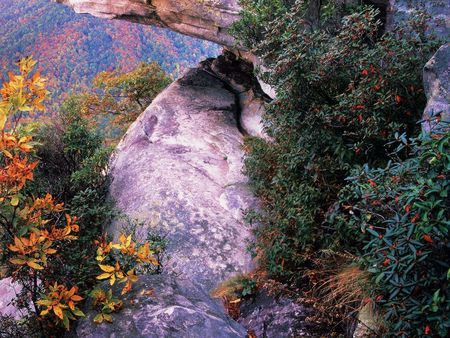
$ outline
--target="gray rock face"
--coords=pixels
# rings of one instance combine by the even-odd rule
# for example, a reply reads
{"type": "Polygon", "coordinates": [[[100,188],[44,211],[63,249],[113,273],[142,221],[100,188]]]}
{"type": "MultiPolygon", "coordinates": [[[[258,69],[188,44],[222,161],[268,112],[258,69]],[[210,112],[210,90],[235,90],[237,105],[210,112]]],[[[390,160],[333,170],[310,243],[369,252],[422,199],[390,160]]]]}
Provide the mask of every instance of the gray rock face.
{"type": "Polygon", "coordinates": [[[14,301],[17,295],[21,292],[22,288],[19,283],[13,282],[12,278],[5,278],[0,280],[0,316],[11,316],[15,318],[15,319],[19,319],[23,317],[27,314],[26,311],[18,308],[14,305],[14,301]]]}
{"type": "Polygon", "coordinates": [[[387,23],[388,29],[402,21],[408,19],[411,15],[419,10],[425,10],[431,17],[429,21],[428,20],[429,29],[434,31],[437,35],[445,41],[450,40],[450,8],[448,0],[375,0],[374,2],[382,3],[380,2],[388,3],[387,14],[387,23]]]}
{"type": "MultiPolygon", "coordinates": [[[[239,272],[246,272],[252,269],[252,260],[246,251],[247,241],[251,236],[251,231],[243,220],[242,210],[256,206],[256,200],[246,186],[247,178],[241,173],[243,152],[241,148],[243,137],[237,126],[237,98],[228,85],[209,69],[192,69],[185,76],[168,87],[132,125],[116,150],[116,155],[111,164],[112,181],[110,191],[120,209],[131,218],[142,221],[144,226],[136,230],[143,239],[149,231],[166,234],[169,242],[168,253],[171,258],[166,264],[165,268],[204,287],[208,291],[224,280],[239,272]]],[[[120,222],[116,222],[110,230],[117,235],[120,231],[120,222]]]]}
{"type": "Polygon", "coordinates": [[[78,13],[88,13],[98,17],[112,19],[123,19],[150,25],[154,25],[162,27],[167,27],[177,32],[215,42],[227,46],[232,46],[235,40],[228,34],[228,30],[232,23],[238,19],[240,8],[237,0],[53,0],[70,6],[78,13]]]}
{"type": "Polygon", "coordinates": [[[124,297],[125,308],[117,314],[113,315],[113,324],[106,323],[98,325],[92,323],[95,313],[89,313],[86,318],[79,322],[75,334],[78,337],[92,338],[96,337],[101,338],[145,337],[152,338],[179,338],[183,337],[196,338],[212,337],[223,338],[235,337],[242,338],[246,336],[246,330],[224,314],[223,309],[216,303],[200,288],[194,285],[190,281],[166,275],[155,275],[143,277],[134,285],[133,290],[124,297]]]}
{"type": "Polygon", "coordinates": [[[424,119],[423,126],[424,130],[428,132],[431,130],[435,132],[443,129],[450,130],[450,42],[441,47],[431,59],[427,63],[424,68],[424,84],[425,90],[428,100],[424,113],[424,119]]]}

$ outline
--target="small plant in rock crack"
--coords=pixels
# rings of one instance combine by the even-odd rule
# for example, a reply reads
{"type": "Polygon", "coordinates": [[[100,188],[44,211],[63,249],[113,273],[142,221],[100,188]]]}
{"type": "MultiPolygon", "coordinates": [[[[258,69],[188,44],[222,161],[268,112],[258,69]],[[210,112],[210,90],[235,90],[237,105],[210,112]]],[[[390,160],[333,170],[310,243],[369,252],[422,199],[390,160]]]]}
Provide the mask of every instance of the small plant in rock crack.
{"type": "Polygon", "coordinates": [[[93,321],[99,324],[104,322],[104,321],[112,323],[112,318],[111,313],[119,311],[123,306],[123,302],[118,299],[113,297],[112,288],[106,291],[99,287],[95,287],[89,294],[93,301],[93,306],[99,313],[94,317],[93,321]]]}
{"type": "Polygon", "coordinates": [[[118,242],[107,242],[105,237],[95,242],[98,246],[96,259],[99,263],[98,265],[102,273],[96,277],[99,280],[108,280],[111,287],[117,281],[125,284],[121,292],[122,296],[131,290],[132,284],[138,280],[136,272],[147,272],[153,266],[158,265],[158,262],[150,248],[150,244],[148,241],[143,244],[139,244],[133,241],[131,235],[120,234],[118,242]]]}
{"type": "Polygon", "coordinates": [[[242,282],[242,289],[241,293],[242,297],[248,297],[254,295],[256,291],[257,285],[256,281],[252,279],[243,279],[242,282]]]}
{"type": "MultiPolygon", "coordinates": [[[[98,247],[96,260],[98,261],[99,275],[95,278],[98,280],[107,280],[111,287],[117,282],[124,285],[121,291],[120,296],[124,295],[131,291],[133,284],[138,281],[140,273],[147,273],[153,271],[159,264],[149,241],[142,244],[136,242],[132,239],[132,235],[121,234],[116,242],[107,240],[106,235],[95,242],[98,247]]],[[[91,291],[89,295],[92,299],[94,308],[99,312],[94,318],[94,323],[112,322],[112,318],[111,313],[119,311],[123,306],[123,302],[115,297],[112,287],[105,291],[100,287],[96,287],[91,291]]]]}
{"type": "Polygon", "coordinates": [[[145,238],[146,241],[150,243],[150,248],[158,263],[159,264],[155,265],[147,266],[147,270],[146,273],[151,274],[158,274],[162,273],[164,266],[164,262],[171,258],[167,255],[167,251],[166,251],[168,244],[167,234],[162,234],[154,230],[145,222],[141,221],[137,219],[133,219],[126,215],[122,214],[118,219],[122,222],[121,229],[122,232],[129,234],[134,238],[145,238]],[[142,231],[143,228],[146,231],[142,231]]]}

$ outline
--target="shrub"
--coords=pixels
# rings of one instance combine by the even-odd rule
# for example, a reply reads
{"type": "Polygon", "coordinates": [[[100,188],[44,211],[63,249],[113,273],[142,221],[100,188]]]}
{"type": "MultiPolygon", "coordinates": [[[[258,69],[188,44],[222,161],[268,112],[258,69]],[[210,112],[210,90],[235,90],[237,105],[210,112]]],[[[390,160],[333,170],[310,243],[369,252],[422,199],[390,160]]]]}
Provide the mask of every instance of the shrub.
{"type": "MultiPolygon", "coordinates": [[[[336,7],[334,1],[323,1],[321,8],[318,1],[243,1],[243,18],[236,26],[237,37],[263,61],[264,67],[260,71],[261,77],[275,89],[277,96],[267,107],[263,122],[271,141],[250,138],[246,140],[245,170],[256,193],[264,203],[262,212],[250,212],[247,219],[263,224],[256,231],[257,240],[253,247],[262,264],[273,277],[299,285],[312,285],[311,276],[323,276],[324,271],[336,270],[333,259],[329,259],[329,252],[335,252],[340,258],[342,253],[349,251],[348,259],[339,262],[344,267],[350,263],[358,263],[359,250],[364,247],[364,237],[352,227],[343,222],[336,222],[330,215],[335,211],[340,192],[348,183],[346,179],[354,169],[366,164],[370,167],[385,167],[391,158],[390,154],[397,148],[393,142],[400,133],[406,138],[417,136],[421,128],[415,123],[421,117],[426,101],[422,86],[422,68],[440,44],[426,32],[426,14],[419,14],[390,32],[382,32],[378,11],[370,7],[344,9],[336,7]]],[[[409,147],[398,149],[397,158],[402,161],[410,155],[409,147]]]]}
{"type": "MultiPolygon", "coordinates": [[[[17,301],[31,312],[38,309],[40,293],[47,289],[57,270],[61,267],[61,261],[58,256],[62,248],[78,238],[76,234],[79,230],[77,219],[64,212],[63,203],[57,203],[50,193],[40,199],[26,194],[25,187],[34,178],[34,171],[38,164],[32,157],[34,146],[31,135],[17,135],[16,131],[22,112],[30,112],[43,109],[42,103],[46,96],[45,81],[38,72],[31,75],[35,62],[29,57],[18,62],[20,74],[16,75],[11,73],[9,82],[5,83],[1,91],[2,97],[0,113],[0,231],[2,250],[1,263],[7,267],[8,274],[21,284],[23,289],[17,301]],[[11,118],[11,131],[6,130],[8,118],[11,118]]],[[[69,319],[84,315],[74,306],[52,302],[49,307],[68,329],[69,319]]],[[[76,286],[69,290],[68,301],[75,296],[76,286]]],[[[60,291],[67,290],[64,285],[60,291]]],[[[51,293],[57,291],[50,289],[51,293]]]]}
{"type": "Polygon", "coordinates": [[[262,217],[265,227],[258,231],[259,247],[263,252],[270,271],[274,273],[292,275],[298,266],[304,263],[304,253],[340,245],[332,229],[326,223],[327,209],[332,206],[352,167],[366,162],[374,164],[387,162],[388,151],[384,146],[399,130],[412,135],[417,132],[416,121],[421,115],[425,102],[421,81],[421,68],[436,46],[423,35],[423,17],[419,17],[412,25],[414,31],[402,27],[377,38],[380,22],[376,20],[377,11],[370,9],[343,18],[342,25],[335,29],[305,30],[303,21],[304,3],[299,1],[292,7],[291,12],[274,21],[272,29],[254,50],[264,59],[267,68],[272,69],[265,77],[277,92],[277,98],[268,108],[264,119],[267,132],[273,137],[274,141],[270,143],[259,140],[248,140],[250,151],[245,161],[246,171],[258,195],[262,197],[268,208],[262,217]]]}
{"type": "Polygon", "coordinates": [[[450,231],[450,207],[449,202],[450,182],[448,174],[450,170],[450,132],[444,135],[436,135],[432,138],[423,136],[417,140],[407,141],[403,137],[403,147],[411,147],[411,157],[403,161],[397,157],[385,167],[379,168],[366,167],[362,172],[356,171],[357,175],[350,178],[350,184],[340,193],[339,209],[333,214],[334,222],[341,233],[345,227],[344,234],[351,234],[360,251],[363,266],[370,272],[373,280],[372,300],[381,310],[390,326],[385,334],[398,336],[447,335],[450,325],[450,292],[448,281],[450,277],[450,253],[448,236],[450,231]]]}

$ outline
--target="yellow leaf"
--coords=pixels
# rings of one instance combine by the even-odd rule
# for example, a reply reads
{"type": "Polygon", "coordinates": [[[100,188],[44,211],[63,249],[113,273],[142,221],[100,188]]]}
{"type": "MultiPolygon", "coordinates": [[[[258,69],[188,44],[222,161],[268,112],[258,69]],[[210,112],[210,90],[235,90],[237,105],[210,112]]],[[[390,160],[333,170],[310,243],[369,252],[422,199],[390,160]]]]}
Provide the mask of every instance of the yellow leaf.
{"type": "Polygon", "coordinates": [[[0,130],[4,130],[4,129],[6,122],[7,118],[6,113],[0,112],[0,130]]]}
{"type": "Polygon", "coordinates": [[[115,268],[112,266],[99,264],[100,269],[105,272],[111,273],[115,271],[115,268]]]}
{"type": "Polygon", "coordinates": [[[40,316],[44,316],[48,314],[49,310],[50,309],[45,309],[47,310],[44,310],[40,312],[40,316]]]}
{"type": "Polygon", "coordinates": [[[17,259],[13,258],[9,260],[12,264],[21,265],[23,265],[27,263],[26,261],[22,259],[17,259]]]}
{"type": "Polygon", "coordinates": [[[104,273],[100,275],[95,278],[99,280],[110,278],[111,276],[111,274],[109,273],[104,273]]]}
{"type": "Polygon", "coordinates": [[[42,270],[45,268],[40,265],[34,262],[27,261],[29,262],[25,263],[30,267],[36,270],[42,270]]]}
{"type": "Polygon", "coordinates": [[[52,301],[47,299],[40,299],[42,300],[38,300],[37,303],[38,305],[45,306],[50,306],[52,303],[52,301]]]}
{"type": "Polygon", "coordinates": [[[93,320],[95,323],[99,324],[103,322],[103,315],[100,313],[96,315],[93,320]]]}
{"type": "Polygon", "coordinates": [[[9,158],[12,159],[13,157],[13,155],[7,150],[3,150],[4,155],[9,158]]]}
{"type": "Polygon", "coordinates": [[[19,197],[16,195],[12,197],[11,200],[11,205],[15,207],[18,206],[19,202],[19,197]]]}
{"type": "Polygon", "coordinates": [[[116,280],[116,278],[114,274],[112,276],[111,274],[110,284],[111,286],[114,285],[114,284],[116,280]]]}
{"type": "Polygon", "coordinates": [[[56,316],[60,318],[62,321],[64,318],[62,310],[59,305],[55,305],[54,307],[53,305],[53,310],[56,316]]]}

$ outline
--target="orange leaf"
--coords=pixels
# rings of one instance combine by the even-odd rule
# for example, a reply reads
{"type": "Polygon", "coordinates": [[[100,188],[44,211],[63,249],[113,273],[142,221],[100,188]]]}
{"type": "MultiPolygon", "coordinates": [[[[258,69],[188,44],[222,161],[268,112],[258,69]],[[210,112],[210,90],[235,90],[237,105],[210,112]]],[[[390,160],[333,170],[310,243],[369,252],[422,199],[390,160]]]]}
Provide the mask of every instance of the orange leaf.
{"type": "Polygon", "coordinates": [[[60,309],[59,305],[55,305],[54,307],[53,305],[53,310],[56,316],[60,318],[62,321],[64,318],[63,313],[61,307],[60,309]]]}
{"type": "Polygon", "coordinates": [[[71,297],[71,301],[72,300],[76,302],[80,302],[79,301],[83,300],[83,297],[82,297],[78,295],[74,295],[71,297]]]}

